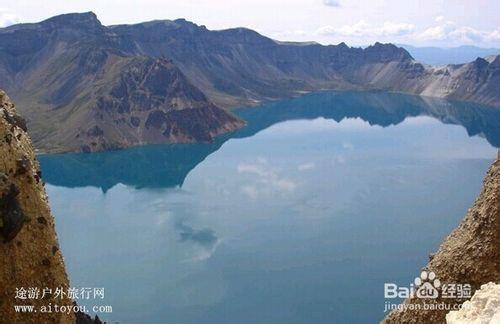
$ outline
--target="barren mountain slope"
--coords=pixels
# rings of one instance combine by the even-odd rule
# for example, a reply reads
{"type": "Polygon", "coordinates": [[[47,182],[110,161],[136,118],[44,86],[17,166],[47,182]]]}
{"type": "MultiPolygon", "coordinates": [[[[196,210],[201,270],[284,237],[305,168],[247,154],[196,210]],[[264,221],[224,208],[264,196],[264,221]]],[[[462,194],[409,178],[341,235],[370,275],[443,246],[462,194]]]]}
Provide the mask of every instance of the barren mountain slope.
{"type": "MultiPolygon", "coordinates": [[[[79,59],[85,64],[93,68],[92,73],[82,73],[79,66],[72,66],[61,73],[79,74],[77,78],[63,78],[56,72],[48,78],[49,83],[56,83],[63,79],[67,81],[55,87],[53,92],[44,90],[39,98],[50,98],[57,103],[56,107],[42,107],[37,111],[28,111],[27,116],[36,130],[35,145],[42,150],[54,152],[63,151],[77,151],[87,152],[123,148],[140,144],[183,142],[207,142],[222,133],[234,130],[242,126],[243,122],[231,114],[209,102],[203,93],[189,83],[181,72],[169,60],[135,56],[125,56],[117,50],[90,49],[83,58],[81,52],[64,53],[79,59]]],[[[49,70],[57,71],[57,66],[50,66],[49,70]]]]}
{"type": "Polygon", "coordinates": [[[30,126],[35,145],[38,149],[51,152],[82,151],[86,152],[113,149],[149,143],[196,142],[212,140],[214,136],[241,127],[244,123],[236,117],[211,103],[201,91],[191,84],[174,64],[168,59],[126,54],[116,46],[116,35],[110,35],[93,14],[76,14],[55,17],[37,24],[23,24],[0,29],[0,84],[8,89],[30,126]]]}

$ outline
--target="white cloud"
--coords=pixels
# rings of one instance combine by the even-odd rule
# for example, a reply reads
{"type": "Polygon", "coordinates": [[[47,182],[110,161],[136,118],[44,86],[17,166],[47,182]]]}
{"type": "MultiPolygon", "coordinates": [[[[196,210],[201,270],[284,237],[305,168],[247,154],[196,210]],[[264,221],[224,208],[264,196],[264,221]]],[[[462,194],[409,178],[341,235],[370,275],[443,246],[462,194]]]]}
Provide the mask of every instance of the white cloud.
{"type": "Polygon", "coordinates": [[[406,35],[411,33],[415,30],[415,26],[413,24],[392,22],[386,21],[383,25],[377,26],[373,26],[365,21],[361,20],[356,23],[351,25],[345,25],[341,27],[324,26],[318,29],[317,33],[321,35],[335,35],[347,37],[377,37],[400,36],[406,35]]]}
{"type": "Polygon", "coordinates": [[[311,34],[305,31],[306,30],[302,30],[298,29],[300,30],[290,30],[273,32],[272,31],[271,36],[277,40],[288,39],[292,41],[298,41],[305,38],[306,40],[309,36],[311,34]]]}
{"type": "Polygon", "coordinates": [[[163,225],[171,216],[171,212],[167,211],[167,212],[160,214],[156,217],[156,225],[163,225]]]}
{"type": "Polygon", "coordinates": [[[341,154],[340,154],[336,156],[335,155],[333,162],[335,164],[345,164],[346,162],[346,161],[345,157],[341,154]]]}
{"type": "Polygon", "coordinates": [[[417,38],[424,40],[442,40],[446,37],[446,33],[443,27],[444,26],[436,26],[427,29],[418,35],[417,38]]]}
{"type": "Polygon", "coordinates": [[[318,29],[318,34],[327,35],[336,35],[352,37],[352,36],[361,37],[366,35],[370,25],[363,20],[360,21],[352,25],[345,25],[338,28],[330,26],[325,26],[318,29]]]}
{"type": "Polygon", "coordinates": [[[282,178],[282,179],[277,178],[275,179],[271,179],[271,184],[281,191],[291,192],[294,191],[297,186],[295,182],[291,181],[292,180],[282,178]]]}
{"type": "Polygon", "coordinates": [[[383,26],[379,29],[379,34],[382,36],[399,36],[408,34],[414,31],[416,27],[412,24],[405,23],[401,23],[385,22],[383,26]]]}
{"type": "Polygon", "coordinates": [[[343,144],[342,142],[342,147],[347,150],[352,150],[354,148],[353,144],[348,142],[344,142],[343,144]]]}
{"type": "Polygon", "coordinates": [[[500,41],[500,28],[490,31],[479,30],[468,26],[461,26],[453,21],[445,20],[443,16],[438,16],[435,20],[437,24],[424,30],[421,32],[414,35],[414,40],[425,41],[434,41],[447,42],[451,44],[472,44],[479,45],[482,43],[489,41],[500,41]]]}
{"type": "Polygon", "coordinates": [[[267,163],[267,159],[264,157],[257,157],[257,162],[262,164],[266,164],[267,163]]]}
{"type": "Polygon", "coordinates": [[[253,164],[246,163],[242,163],[237,166],[237,173],[248,173],[257,176],[254,178],[255,184],[253,185],[245,185],[241,187],[241,191],[246,195],[252,199],[256,199],[261,195],[267,195],[273,192],[278,192],[283,193],[292,192],[296,189],[297,185],[295,182],[279,175],[277,171],[270,166],[265,159],[257,159],[257,162],[253,164]]]}
{"type": "Polygon", "coordinates": [[[323,4],[327,6],[335,7],[339,7],[341,6],[339,1],[337,0],[323,0],[323,4]]]}
{"type": "Polygon", "coordinates": [[[458,41],[462,43],[475,43],[483,41],[483,39],[487,36],[485,33],[470,27],[459,27],[449,33],[449,37],[454,40],[458,41]]]}
{"type": "Polygon", "coordinates": [[[297,166],[297,169],[300,171],[305,171],[314,169],[316,166],[314,162],[307,162],[309,163],[304,163],[297,166]]]}
{"type": "Polygon", "coordinates": [[[455,29],[456,27],[455,23],[451,21],[445,21],[444,19],[435,20],[440,24],[439,25],[433,26],[426,29],[422,32],[416,35],[416,38],[422,40],[429,40],[433,41],[444,40],[448,37],[449,33],[455,29]]]}
{"type": "Polygon", "coordinates": [[[464,25],[449,19],[443,15],[437,15],[431,24],[417,27],[413,22],[408,22],[386,21],[382,24],[375,21],[360,20],[352,24],[342,25],[327,25],[316,29],[315,34],[321,37],[333,37],[337,42],[342,41],[364,43],[370,43],[376,41],[401,42],[412,44],[435,44],[439,46],[455,46],[467,44],[482,46],[500,46],[500,27],[490,30],[478,29],[468,25],[464,25]]]}
{"type": "Polygon", "coordinates": [[[252,186],[244,185],[243,187],[242,185],[241,191],[250,198],[252,199],[256,199],[257,198],[259,193],[257,188],[256,188],[252,186]]]}
{"type": "Polygon", "coordinates": [[[437,23],[444,21],[445,19],[445,17],[441,15],[436,17],[435,18],[435,22],[439,22],[437,23]]]}
{"type": "Polygon", "coordinates": [[[494,30],[488,34],[487,39],[487,40],[496,42],[500,42],[500,28],[496,28],[498,29],[494,30]]]}
{"type": "Polygon", "coordinates": [[[15,24],[19,23],[20,21],[19,17],[16,14],[12,13],[5,9],[0,8],[0,27],[6,27],[15,24]]]}

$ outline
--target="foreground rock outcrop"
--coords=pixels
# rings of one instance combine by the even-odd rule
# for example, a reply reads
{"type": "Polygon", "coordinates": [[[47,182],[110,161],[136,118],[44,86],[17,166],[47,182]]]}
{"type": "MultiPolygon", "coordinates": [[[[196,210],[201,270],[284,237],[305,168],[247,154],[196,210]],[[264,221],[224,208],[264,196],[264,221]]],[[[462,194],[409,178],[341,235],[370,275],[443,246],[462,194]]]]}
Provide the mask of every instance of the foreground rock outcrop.
{"type": "Polygon", "coordinates": [[[496,284],[491,282],[481,286],[481,289],[477,290],[471,300],[465,302],[460,310],[456,311],[452,311],[446,315],[446,324],[477,324],[500,323],[500,284],[496,284]]]}
{"type": "Polygon", "coordinates": [[[443,303],[448,306],[442,309],[422,310],[409,309],[393,311],[384,319],[384,323],[444,323],[447,313],[458,305],[463,303],[466,299],[450,298],[442,298],[442,290],[443,284],[471,284],[472,294],[484,284],[491,282],[500,283],[500,158],[497,158],[486,175],[482,191],[473,206],[459,226],[446,238],[435,254],[430,255],[430,260],[425,270],[434,272],[441,282],[441,287],[438,287],[439,297],[435,299],[423,298],[411,298],[406,300],[404,304],[436,304],[443,303]]]}
{"type": "Polygon", "coordinates": [[[54,227],[54,220],[50,211],[38,163],[36,160],[31,142],[27,134],[24,120],[16,114],[14,106],[4,92],[0,90],[0,261],[0,323],[74,323],[74,313],[41,313],[40,307],[51,305],[67,306],[72,305],[72,301],[64,297],[60,299],[56,296],[56,289],[67,290],[69,284],[62,256],[60,252],[54,227]],[[16,312],[13,305],[33,305],[38,312],[28,313],[16,312]]]}

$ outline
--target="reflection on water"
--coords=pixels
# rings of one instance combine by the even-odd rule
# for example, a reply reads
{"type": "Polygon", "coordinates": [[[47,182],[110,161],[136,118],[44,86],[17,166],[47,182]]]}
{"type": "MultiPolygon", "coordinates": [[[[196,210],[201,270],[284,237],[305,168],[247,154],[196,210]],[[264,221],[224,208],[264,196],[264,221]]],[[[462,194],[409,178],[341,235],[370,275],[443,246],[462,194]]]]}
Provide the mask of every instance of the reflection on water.
{"type": "Polygon", "coordinates": [[[139,147],[122,151],[90,154],[44,155],[39,158],[45,171],[44,178],[48,183],[69,187],[95,186],[101,188],[105,191],[119,183],[130,185],[140,188],[148,187],[152,188],[181,186],[188,173],[210,154],[216,151],[229,139],[249,137],[275,124],[288,120],[313,119],[320,117],[339,122],[347,118],[359,118],[371,124],[386,127],[399,124],[409,117],[422,116],[429,116],[448,124],[462,125],[470,136],[478,135],[484,137],[495,147],[500,147],[500,110],[471,103],[457,102],[453,103],[439,99],[386,93],[353,92],[314,93],[297,99],[268,104],[262,107],[242,109],[235,112],[248,122],[248,126],[232,134],[222,136],[210,144],[185,144],[139,147]]]}
{"type": "Polygon", "coordinates": [[[86,155],[69,154],[40,157],[52,208],[71,280],[74,286],[106,287],[106,304],[113,304],[113,314],[102,317],[124,323],[321,323],[340,322],[357,323],[376,322],[384,316],[383,283],[390,282],[407,285],[445,235],[454,228],[474,199],[499,142],[500,119],[497,112],[491,109],[384,93],[323,93],[238,111],[248,122],[248,127],[209,144],[148,146],[123,151],[86,155]]]}

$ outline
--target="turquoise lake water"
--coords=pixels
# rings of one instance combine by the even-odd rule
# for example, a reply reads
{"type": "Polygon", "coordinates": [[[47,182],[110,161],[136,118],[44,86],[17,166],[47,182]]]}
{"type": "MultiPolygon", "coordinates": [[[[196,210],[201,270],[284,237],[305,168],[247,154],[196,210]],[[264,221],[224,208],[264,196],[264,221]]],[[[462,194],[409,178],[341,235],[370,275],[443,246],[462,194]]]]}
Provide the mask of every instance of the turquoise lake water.
{"type": "Polygon", "coordinates": [[[105,287],[105,300],[78,301],[85,305],[113,305],[113,314],[98,314],[101,318],[122,323],[376,323],[384,317],[383,283],[392,282],[404,285],[412,281],[442,240],[461,220],[479,192],[483,178],[500,145],[500,111],[486,107],[396,94],[347,92],[310,94],[300,98],[235,111],[249,123],[245,128],[207,144],[143,146],[122,151],[91,154],[44,155],[39,157],[72,287],[105,287]]]}

